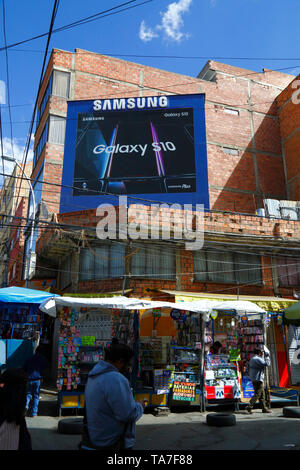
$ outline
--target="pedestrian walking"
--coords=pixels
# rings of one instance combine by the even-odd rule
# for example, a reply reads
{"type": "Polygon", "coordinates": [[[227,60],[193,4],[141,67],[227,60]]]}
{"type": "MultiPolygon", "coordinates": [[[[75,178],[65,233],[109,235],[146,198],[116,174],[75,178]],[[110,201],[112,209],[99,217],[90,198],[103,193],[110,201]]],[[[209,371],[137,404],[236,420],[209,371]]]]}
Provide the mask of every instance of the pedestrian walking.
{"type": "Polygon", "coordinates": [[[20,367],[19,369],[9,369],[0,375],[0,450],[32,450],[31,437],[26,424],[25,416],[26,396],[28,376],[20,367]]]}
{"type": "Polygon", "coordinates": [[[115,342],[105,351],[105,360],[102,360],[90,371],[85,391],[85,407],[84,430],[82,440],[80,447],[81,450],[113,450],[130,449],[134,446],[136,432],[135,423],[142,416],[145,403],[135,402],[130,386],[129,382],[125,375],[130,369],[133,356],[133,350],[126,345],[115,342]]]}
{"type": "Polygon", "coordinates": [[[23,368],[28,374],[28,386],[26,402],[26,410],[30,410],[29,409],[30,404],[32,400],[32,408],[30,414],[31,418],[37,416],[38,410],[40,389],[44,371],[48,368],[48,361],[41,352],[42,350],[40,345],[36,350],[34,354],[28,359],[26,361],[23,368]]]}
{"type": "Polygon", "coordinates": [[[254,395],[251,399],[248,406],[246,408],[247,412],[251,414],[254,405],[258,400],[262,408],[262,413],[271,413],[271,410],[267,409],[265,401],[264,384],[264,374],[265,368],[270,366],[270,354],[268,349],[264,345],[264,355],[262,350],[258,348],[254,351],[255,355],[251,359],[249,363],[249,375],[253,385],[254,391],[254,395]]]}

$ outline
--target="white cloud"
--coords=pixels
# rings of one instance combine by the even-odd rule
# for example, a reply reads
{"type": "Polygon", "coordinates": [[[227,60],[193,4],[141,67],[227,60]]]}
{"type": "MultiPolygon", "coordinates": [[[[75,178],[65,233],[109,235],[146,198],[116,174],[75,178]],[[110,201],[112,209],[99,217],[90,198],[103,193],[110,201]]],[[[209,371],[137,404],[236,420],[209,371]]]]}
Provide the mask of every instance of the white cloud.
{"type": "MultiPolygon", "coordinates": [[[[5,156],[10,156],[10,157],[14,156],[17,161],[21,163],[23,159],[25,146],[25,142],[21,139],[17,138],[13,139],[13,148],[12,150],[11,139],[7,137],[3,137],[3,151],[5,156]]],[[[4,160],[4,166],[6,174],[11,174],[14,168],[15,163],[9,162],[4,160]]],[[[32,149],[29,149],[27,158],[27,162],[32,161],[33,159],[33,153],[32,149]]],[[[2,165],[2,161],[0,161],[0,168],[2,172],[2,168],[3,169],[2,165]]]]}
{"type": "Polygon", "coordinates": [[[153,38],[158,37],[158,34],[154,32],[151,28],[149,28],[145,25],[145,21],[143,20],[140,26],[139,36],[142,41],[147,42],[151,41],[153,38]]]}
{"type": "Polygon", "coordinates": [[[182,17],[184,13],[188,12],[192,2],[192,0],[178,0],[180,1],[169,4],[168,8],[166,12],[162,14],[162,22],[159,28],[163,30],[165,34],[168,38],[173,40],[179,42],[184,38],[190,37],[189,35],[180,31],[184,24],[182,17]]]}
{"type": "MultiPolygon", "coordinates": [[[[166,11],[160,13],[162,18],[161,23],[155,26],[155,30],[163,32],[165,38],[176,42],[180,42],[184,39],[190,37],[190,35],[181,31],[184,25],[182,17],[183,14],[188,12],[193,0],[179,0],[169,4],[166,11]]],[[[140,31],[139,35],[140,39],[145,42],[149,42],[154,38],[159,36],[154,30],[146,26],[145,21],[143,20],[140,27],[140,31]]]]}

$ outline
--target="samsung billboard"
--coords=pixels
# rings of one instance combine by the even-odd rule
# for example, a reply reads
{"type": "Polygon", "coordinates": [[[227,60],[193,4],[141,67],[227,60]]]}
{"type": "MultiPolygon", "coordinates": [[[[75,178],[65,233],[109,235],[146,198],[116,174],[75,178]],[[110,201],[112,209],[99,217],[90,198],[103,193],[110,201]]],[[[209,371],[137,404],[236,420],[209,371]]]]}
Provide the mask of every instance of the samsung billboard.
{"type": "Polygon", "coordinates": [[[86,101],[69,101],[68,105],[60,212],[63,213],[95,208],[104,203],[117,204],[119,195],[127,195],[129,203],[158,202],[186,204],[203,204],[208,210],[209,206],[205,123],[204,93],[203,94],[181,95],[129,98],[99,99],[86,101]]]}

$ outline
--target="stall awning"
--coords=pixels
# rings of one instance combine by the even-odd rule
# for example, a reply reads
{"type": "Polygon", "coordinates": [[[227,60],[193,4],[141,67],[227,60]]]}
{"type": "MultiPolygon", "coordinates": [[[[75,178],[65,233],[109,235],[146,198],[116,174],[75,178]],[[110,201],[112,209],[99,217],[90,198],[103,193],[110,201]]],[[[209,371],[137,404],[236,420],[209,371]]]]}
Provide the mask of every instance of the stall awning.
{"type": "Polygon", "coordinates": [[[230,300],[234,301],[239,300],[244,301],[250,301],[254,303],[264,310],[269,312],[281,310],[287,308],[297,302],[296,300],[284,298],[263,296],[257,296],[239,295],[238,299],[236,295],[226,294],[202,293],[181,291],[163,290],[161,288],[160,292],[175,296],[175,302],[186,301],[190,302],[199,300],[204,299],[216,301],[223,302],[230,300]]]}
{"type": "Polygon", "coordinates": [[[63,306],[75,308],[103,308],[114,309],[137,310],[146,310],[158,308],[167,308],[185,310],[208,315],[215,302],[211,303],[206,301],[202,302],[180,302],[176,303],[161,301],[154,301],[142,299],[121,297],[103,298],[88,298],[66,297],[54,297],[44,301],[40,306],[40,309],[44,312],[56,318],[56,308],[63,306]]]}
{"type": "Polygon", "coordinates": [[[13,287],[9,287],[0,289],[0,304],[7,303],[33,304],[40,304],[44,301],[50,298],[59,297],[55,294],[43,291],[12,286],[13,287]]]}
{"type": "Polygon", "coordinates": [[[283,320],[284,324],[289,324],[300,327],[300,303],[299,301],[289,307],[284,311],[283,320]]]}

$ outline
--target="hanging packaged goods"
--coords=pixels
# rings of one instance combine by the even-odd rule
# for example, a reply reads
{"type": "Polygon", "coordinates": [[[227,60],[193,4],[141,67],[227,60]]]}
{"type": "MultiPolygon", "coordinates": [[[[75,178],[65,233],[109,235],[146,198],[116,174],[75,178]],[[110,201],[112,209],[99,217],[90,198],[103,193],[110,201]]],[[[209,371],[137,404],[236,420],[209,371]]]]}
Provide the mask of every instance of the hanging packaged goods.
{"type": "MultiPolygon", "coordinates": [[[[264,345],[265,336],[265,312],[261,310],[251,313],[252,305],[249,301],[245,312],[245,302],[236,302],[233,308],[218,309],[219,304],[215,302],[186,302],[170,303],[120,297],[109,299],[73,299],[63,298],[55,301],[60,323],[58,366],[58,386],[60,394],[60,407],[84,407],[84,389],[89,372],[98,361],[104,358],[105,348],[110,345],[113,338],[132,347],[134,354],[132,373],[130,378],[132,390],[137,400],[145,399],[149,406],[198,405],[204,411],[206,403],[227,401],[234,402],[237,407],[240,400],[248,400],[252,392],[247,373],[247,365],[253,354],[254,346],[264,345]],[[242,304],[243,314],[237,309],[242,304]]],[[[49,311],[54,307],[49,304],[44,311],[49,311]]]]}

